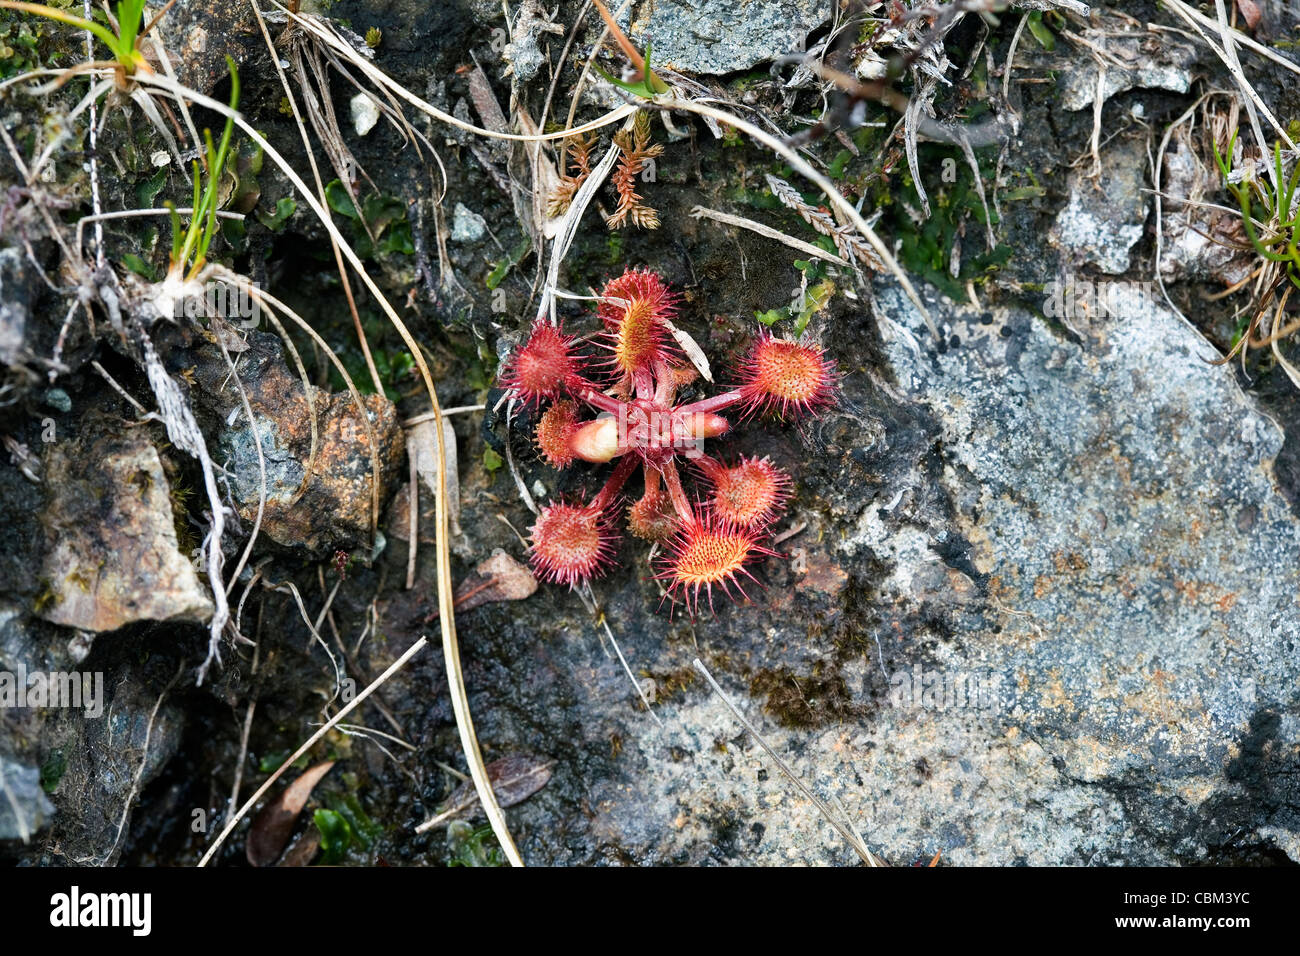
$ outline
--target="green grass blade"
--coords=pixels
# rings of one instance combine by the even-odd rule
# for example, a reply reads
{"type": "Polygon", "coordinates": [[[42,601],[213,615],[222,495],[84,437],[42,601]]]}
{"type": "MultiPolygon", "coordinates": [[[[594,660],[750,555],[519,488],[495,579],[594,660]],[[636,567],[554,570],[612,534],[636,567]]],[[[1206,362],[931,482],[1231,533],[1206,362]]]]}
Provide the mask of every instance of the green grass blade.
{"type": "Polygon", "coordinates": [[[36,15],[89,31],[97,37],[107,46],[116,53],[118,48],[118,38],[106,27],[101,24],[90,21],[58,9],[41,4],[30,3],[19,0],[0,0],[0,8],[11,9],[36,15]]]}

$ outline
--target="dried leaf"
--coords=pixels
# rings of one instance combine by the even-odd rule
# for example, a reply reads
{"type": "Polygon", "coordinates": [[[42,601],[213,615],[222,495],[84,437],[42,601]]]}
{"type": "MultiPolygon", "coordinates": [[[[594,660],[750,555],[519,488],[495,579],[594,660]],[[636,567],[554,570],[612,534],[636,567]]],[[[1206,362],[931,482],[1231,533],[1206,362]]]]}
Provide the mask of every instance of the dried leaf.
{"type": "Polygon", "coordinates": [[[570,156],[570,164],[574,172],[561,176],[558,183],[548,194],[546,214],[551,219],[561,217],[570,207],[573,197],[591,173],[591,152],[597,142],[595,135],[585,136],[581,135],[569,137],[565,142],[565,146],[570,156]]]}
{"type": "Polygon", "coordinates": [[[308,866],[315,857],[320,848],[321,842],[321,834],[317,828],[312,827],[298,837],[275,866],[283,868],[303,867],[308,866]]]}
{"type": "MultiPolygon", "coordinates": [[[[561,182],[562,169],[558,169],[542,149],[540,143],[528,143],[526,150],[517,143],[512,153],[512,199],[516,212],[536,247],[542,238],[550,240],[557,234],[562,219],[551,217],[548,212],[549,198],[561,182]],[[533,188],[525,191],[518,184],[529,178],[533,179],[533,188]]],[[[513,117],[521,134],[532,136],[542,133],[523,104],[512,104],[513,117]]]]}
{"type": "Polygon", "coordinates": [[[307,769],[274,800],[262,809],[252,823],[246,843],[246,856],[250,864],[256,867],[271,865],[279,858],[288,841],[298,817],[305,806],[315,786],[334,765],[334,761],[326,761],[307,769]]]}
{"type": "Polygon", "coordinates": [[[1249,29],[1253,32],[1257,27],[1261,18],[1261,12],[1259,6],[1252,0],[1236,0],[1236,4],[1238,9],[1244,18],[1249,29]]]}
{"type": "Polygon", "coordinates": [[[676,327],[668,319],[662,319],[663,323],[668,329],[700,375],[711,385],[714,381],[711,373],[711,369],[706,355],[689,333],[676,327]]]}
{"type": "Polygon", "coordinates": [[[532,595],[538,588],[538,582],[529,568],[521,564],[501,549],[495,549],[490,557],[479,564],[472,575],[463,580],[457,588],[455,595],[455,606],[458,611],[466,611],[487,603],[524,599],[532,595]]]}
{"type": "Polygon", "coordinates": [[[485,127],[495,132],[507,132],[509,128],[505,115],[492,89],[489,79],[476,61],[473,68],[468,74],[468,89],[470,97],[485,127]]]}
{"type": "MultiPolygon", "coordinates": [[[[490,784],[500,806],[506,808],[518,804],[539,791],[549,782],[554,761],[524,754],[514,754],[502,758],[485,765],[490,784]]],[[[466,782],[456,789],[442,805],[438,814],[418,827],[419,832],[460,819],[471,819],[482,814],[477,793],[472,782],[466,782]]]]}
{"type": "MultiPolygon", "coordinates": [[[[406,432],[407,454],[414,457],[417,472],[425,487],[436,497],[438,489],[437,448],[437,436],[434,420],[419,422],[406,432]]],[[[442,422],[446,461],[447,510],[451,533],[457,536],[460,532],[459,520],[460,508],[456,436],[449,421],[443,417],[442,422]]]]}
{"type": "Polygon", "coordinates": [[[884,266],[876,252],[863,237],[856,232],[851,224],[840,226],[824,207],[814,207],[807,203],[793,186],[784,180],[770,174],[765,174],[766,181],[774,196],[785,205],[798,213],[800,217],[818,232],[830,238],[842,257],[849,260],[856,259],[873,271],[883,271],[884,266]]]}

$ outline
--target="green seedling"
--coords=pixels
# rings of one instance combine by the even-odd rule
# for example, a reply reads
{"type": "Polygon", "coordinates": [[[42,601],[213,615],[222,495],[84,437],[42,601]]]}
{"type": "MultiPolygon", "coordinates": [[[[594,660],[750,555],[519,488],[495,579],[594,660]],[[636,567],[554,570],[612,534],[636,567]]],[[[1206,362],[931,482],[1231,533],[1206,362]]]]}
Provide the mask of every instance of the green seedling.
{"type": "Polygon", "coordinates": [[[601,0],[592,0],[609,31],[640,77],[631,84],[615,78],[597,67],[592,66],[606,80],[640,98],[653,99],[656,95],[669,92],[669,85],[650,69],[651,44],[647,43],[644,58],[637,50],[615,21],[601,0]]]}
{"type": "Polygon", "coordinates": [[[117,3],[114,27],[117,32],[102,24],[47,5],[13,0],[0,0],[0,7],[39,16],[89,31],[111,51],[113,58],[111,62],[86,64],[82,66],[114,66],[117,76],[118,86],[124,88],[129,84],[129,78],[138,73],[153,74],[153,70],[138,46],[140,39],[148,33],[170,6],[170,2],[144,30],[140,29],[146,0],[121,0],[117,3]]]}
{"type": "Polygon", "coordinates": [[[1300,164],[1296,165],[1289,179],[1284,174],[1280,146],[1274,143],[1274,166],[1276,187],[1267,180],[1249,175],[1237,184],[1231,181],[1231,157],[1238,134],[1235,130],[1228,144],[1225,158],[1214,144],[1215,157],[1225,181],[1225,187],[1237,200],[1242,214],[1245,231],[1256,252],[1269,261],[1285,266],[1286,277],[1300,289],[1300,236],[1296,233],[1300,214],[1292,213],[1292,201],[1300,181],[1300,164]],[[1252,194],[1257,197],[1267,217],[1263,221],[1271,235],[1261,238],[1254,219],[1252,194]]]}
{"type": "MultiPolygon", "coordinates": [[[[182,230],[180,216],[172,202],[166,204],[170,211],[173,237],[168,270],[169,279],[194,279],[206,263],[208,249],[216,231],[217,211],[219,204],[219,185],[230,154],[230,143],[233,131],[233,118],[228,116],[219,144],[215,146],[210,131],[204,132],[205,142],[206,175],[196,160],[193,165],[193,202],[188,227],[182,230]]],[[[232,112],[237,105],[240,89],[238,72],[233,59],[226,57],[231,77],[231,94],[230,105],[232,112]]]]}
{"type": "Polygon", "coordinates": [[[1259,272],[1263,273],[1262,290],[1251,318],[1235,335],[1231,351],[1222,361],[1228,361],[1246,345],[1256,349],[1269,346],[1300,329],[1300,319],[1281,325],[1288,300],[1293,291],[1300,288],[1300,212],[1294,209],[1300,178],[1300,163],[1296,163],[1288,177],[1285,172],[1280,145],[1274,144],[1272,178],[1246,174],[1239,182],[1233,182],[1231,165],[1238,133],[1234,131],[1223,154],[1213,143],[1215,159],[1224,178],[1225,189],[1236,199],[1241,212],[1243,227],[1251,247],[1264,261],[1259,272]],[[1260,326],[1271,311],[1274,315],[1266,335],[1260,326]]]}

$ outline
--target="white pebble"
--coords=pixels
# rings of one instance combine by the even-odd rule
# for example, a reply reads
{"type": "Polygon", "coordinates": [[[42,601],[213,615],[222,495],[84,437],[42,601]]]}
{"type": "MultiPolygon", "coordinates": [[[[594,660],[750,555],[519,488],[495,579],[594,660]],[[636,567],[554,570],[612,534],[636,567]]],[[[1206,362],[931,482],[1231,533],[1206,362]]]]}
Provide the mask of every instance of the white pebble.
{"type": "Polygon", "coordinates": [[[377,123],[380,117],[380,110],[375,102],[369,95],[360,92],[352,97],[350,104],[352,121],[357,134],[361,136],[367,135],[377,123]]]}

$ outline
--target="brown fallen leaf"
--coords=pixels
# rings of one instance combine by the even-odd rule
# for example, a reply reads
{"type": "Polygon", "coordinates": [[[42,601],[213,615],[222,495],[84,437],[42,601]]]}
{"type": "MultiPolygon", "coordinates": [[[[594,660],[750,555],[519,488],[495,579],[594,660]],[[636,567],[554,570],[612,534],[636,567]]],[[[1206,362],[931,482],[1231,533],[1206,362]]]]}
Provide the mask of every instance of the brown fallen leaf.
{"type": "Polygon", "coordinates": [[[521,564],[501,549],[495,549],[491,556],[477,566],[473,574],[462,580],[455,592],[455,608],[460,611],[466,611],[487,603],[512,600],[520,600],[530,596],[538,589],[538,582],[529,568],[521,564]]]}
{"type": "MultiPolygon", "coordinates": [[[[541,790],[549,781],[555,761],[524,754],[514,754],[502,758],[485,765],[490,784],[500,806],[506,808],[517,804],[541,790]]],[[[466,782],[456,789],[441,806],[437,814],[417,827],[415,832],[423,832],[436,826],[447,824],[458,819],[471,819],[482,814],[477,793],[472,782],[466,782]]]]}
{"type": "Polygon", "coordinates": [[[276,864],[277,867],[304,867],[309,865],[319,851],[321,843],[321,835],[318,829],[312,827],[307,830],[297,839],[293,843],[276,864]]]}
{"type": "Polygon", "coordinates": [[[1245,21],[1248,28],[1253,32],[1258,25],[1261,18],[1261,12],[1258,5],[1252,0],[1237,0],[1236,4],[1245,21]]]}
{"type": "Polygon", "coordinates": [[[260,811],[251,825],[246,844],[246,856],[250,864],[256,867],[272,865],[279,858],[291,835],[296,821],[306,804],[315,786],[334,765],[334,761],[326,761],[309,768],[296,779],[275,799],[260,811]]]}

